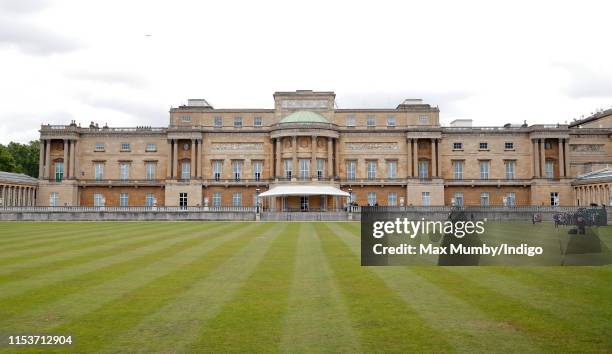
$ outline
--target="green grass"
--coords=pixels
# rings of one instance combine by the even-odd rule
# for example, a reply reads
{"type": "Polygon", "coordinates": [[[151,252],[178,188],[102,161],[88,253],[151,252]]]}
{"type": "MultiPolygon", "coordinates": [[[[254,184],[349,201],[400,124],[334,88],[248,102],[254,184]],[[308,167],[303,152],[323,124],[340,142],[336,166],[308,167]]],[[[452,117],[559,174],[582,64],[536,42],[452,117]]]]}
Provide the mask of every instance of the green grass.
{"type": "MultiPolygon", "coordinates": [[[[42,223],[10,222],[0,224],[0,335],[35,333],[71,334],[76,342],[72,347],[20,348],[18,352],[58,351],[124,353],[141,352],[431,352],[612,352],[612,266],[588,267],[360,267],[359,223],[233,223],[211,222],[42,223]]],[[[500,227],[511,233],[527,233],[532,229],[530,224],[508,224],[500,227]]],[[[607,241],[612,237],[610,228],[601,233],[607,241]]],[[[16,349],[0,346],[0,352],[16,349]]]]}

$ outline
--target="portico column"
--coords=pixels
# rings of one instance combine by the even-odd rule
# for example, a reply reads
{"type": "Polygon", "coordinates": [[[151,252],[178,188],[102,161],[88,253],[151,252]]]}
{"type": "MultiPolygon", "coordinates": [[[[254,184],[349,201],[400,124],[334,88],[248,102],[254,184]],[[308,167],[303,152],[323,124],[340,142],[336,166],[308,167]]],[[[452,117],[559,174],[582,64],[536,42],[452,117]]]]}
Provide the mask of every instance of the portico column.
{"type": "Polygon", "coordinates": [[[203,143],[203,139],[201,139],[197,141],[197,149],[198,147],[197,154],[197,159],[196,157],[198,168],[197,172],[198,174],[197,178],[203,178],[204,171],[203,170],[203,166],[204,164],[202,154],[203,149],[202,147],[203,143]]]}
{"type": "Polygon", "coordinates": [[[564,160],[563,141],[565,139],[559,138],[558,141],[558,145],[559,161],[558,163],[559,177],[565,177],[565,164],[564,160]]]}
{"type": "Polygon", "coordinates": [[[565,139],[564,144],[564,155],[565,171],[565,175],[566,177],[571,175],[570,168],[569,148],[569,139],[565,139]]]}
{"type": "Polygon", "coordinates": [[[541,139],[539,140],[540,158],[540,162],[541,176],[545,177],[545,139],[541,139]]]}
{"type": "Polygon", "coordinates": [[[178,160],[178,139],[173,139],[173,143],[174,147],[173,152],[173,175],[175,179],[179,179],[178,160]]]}
{"type": "Polygon", "coordinates": [[[196,156],[196,149],[195,144],[196,140],[195,139],[191,139],[191,163],[190,174],[192,178],[195,178],[196,176],[197,167],[196,156]]]}
{"type": "Polygon", "coordinates": [[[317,176],[317,171],[316,173],[317,168],[316,159],[317,140],[317,136],[313,135],[312,137],[311,135],[311,176],[314,178],[318,177],[317,176]]]}
{"type": "Polygon", "coordinates": [[[67,178],[68,176],[69,161],[68,154],[69,141],[65,139],[64,140],[63,160],[64,174],[63,178],[67,178]]]}
{"type": "Polygon", "coordinates": [[[435,143],[435,139],[432,138],[431,141],[431,157],[432,163],[431,168],[432,174],[432,178],[437,176],[437,168],[436,170],[437,164],[436,154],[435,143]]]}
{"type": "Polygon", "coordinates": [[[299,172],[297,154],[297,136],[293,136],[292,147],[292,179],[297,177],[297,176],[299,172]]]}
{"type": "Polygon", "coordinates": [[[533,176],[535,177],[539,177],[540,175],[539,158],[538,143],[538,139],[533,139],[533,176]]]}
{"type": "Polygon", "coordinates": [[[413,140],[413,160],[415,178],[419,176],[418,163],[418,139],[410,139],[413,140]]]}
{"type": "Polygon", "coordinates": [[[173,164],[172,166],[173,158],[173,140],[168,140],[169,146],[168,152],[167,167],[167,175],[168,179],[171,179],[173,176],[173,164]]]}
{"type": "Polygon", "coordinates": [[[275,145],[276,143],[276,166],[275,177],[277,177],[277,178],[282,176],[281,170],[281,166],[282,150],[281,152],[282,146],[282,138],[276,138],[275,145]]]}
{"type": "Polygon", "coordinates": [[[51,145],[51,141],[52,140],[48,139],[46,140],[45,157],[44,177],[44,178],[49,180],[50,168],[50,155],[51,145]]]}
{"type": "Polygon", "coordinates": [[[329,137],[328,136],[327,152],[328,166],[328,170],[327,175],[330,179],[334,177],[333,174],[333,138],[329,137]]]}
{"type": "Polygon", "coordinates": [[[44,162],[45,155],[44,157],[45,151],[45,145],[44,140],[41,139],[39,143],[39,170],[38,177],[39,179],[43,179],[44,170],[44,166],[45,160],[44,162]]]}
{"type": "Polygon", "coordinates": [[[76,146],[76,140],[71,140],[70,143],[70,177],[74,179],[76,176],[75,162],[76,156],[76,150],[75,152],[76,146]]]}
{"type": "Polygon", "coordinates": [[[437,177],[441,177],[440,156],[439,157],[440,152],[440,147],[439,147],[441,139],[436,139],[436,169],[437,173],[436,175],[437,177]]]}
{"type": "Polygon", "coordinates": [[[406,174],[408,178],[409,178],[413,176],[412,169],[412,139],[407,139],[407,174],[406,174]]]}

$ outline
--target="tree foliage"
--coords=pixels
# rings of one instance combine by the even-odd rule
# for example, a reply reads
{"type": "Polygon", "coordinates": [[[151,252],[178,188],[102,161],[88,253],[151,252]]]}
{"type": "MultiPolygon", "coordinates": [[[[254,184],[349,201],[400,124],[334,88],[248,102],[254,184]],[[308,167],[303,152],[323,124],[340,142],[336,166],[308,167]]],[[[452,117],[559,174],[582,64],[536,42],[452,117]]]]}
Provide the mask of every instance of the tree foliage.
{"type": "Polygon", "coordinates": [[[26,144],[11,142],[7,145],[0,144],[0,171],[19,173],[22,173],[36,178],[38,177],[39,163],[39,141],[32,141],[26,144]]]}

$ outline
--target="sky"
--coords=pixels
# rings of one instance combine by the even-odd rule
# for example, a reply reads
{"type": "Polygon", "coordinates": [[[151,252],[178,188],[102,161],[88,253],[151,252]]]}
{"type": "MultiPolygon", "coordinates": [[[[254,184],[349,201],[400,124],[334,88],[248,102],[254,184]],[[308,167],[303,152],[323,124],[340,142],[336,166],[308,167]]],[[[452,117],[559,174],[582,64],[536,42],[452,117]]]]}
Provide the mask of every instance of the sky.
{"type": "Polygon", "coordinates": [[[440,109],[441,124],[447,125],[455,118],[472,118],[475,126],[498,126],[507,123],[549,124],[564,123],[612,106],[612,48],[610,44],[612,1],[578,1],[342,1],[248,1],[226,0],[221,1],[47,0],[0,0],[0,142],[37,140],[40,124],[69,124],[72,119],[86,126],[92,121],[111,126],[168,126],[168,108],[186,103],[187,98],[205,98],[216,108],[273,108],[272,92],[305,89],[335,91],[338,108],[393,108],[405,98],[421,98],[440,109]]]}

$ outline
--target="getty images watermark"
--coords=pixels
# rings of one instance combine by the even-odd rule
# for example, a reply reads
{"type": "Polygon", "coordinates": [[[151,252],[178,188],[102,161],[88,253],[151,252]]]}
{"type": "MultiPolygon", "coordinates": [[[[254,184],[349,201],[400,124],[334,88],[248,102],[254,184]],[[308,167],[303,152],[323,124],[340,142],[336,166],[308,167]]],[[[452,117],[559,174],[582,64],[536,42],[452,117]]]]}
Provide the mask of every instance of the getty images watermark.
{"type": "Polygon", "coordinates": [[[444,212],[438,211],[427,212],[414,208],[386,207],[363,207],[361,217],[361,265],[366,266],[407,265],[564,265],[591,265],[612,263],[612,256],[606,248],[602,249],[598,234],[598,227],[608,224],[600,210],[592,209],[577,210],[573,219],[576,225],[569,223],[560,228],[552,215],[550,222],[537,223],[521,214],[521,218],[497,217],[495,222],[488,219],[495,214],[487,210],[478,209],[472,210],[456,207],[444,212]]]}

